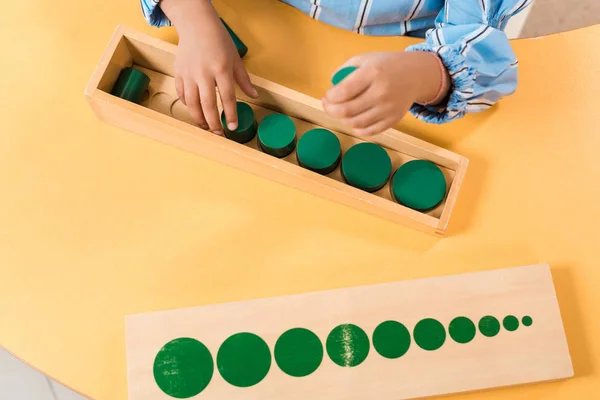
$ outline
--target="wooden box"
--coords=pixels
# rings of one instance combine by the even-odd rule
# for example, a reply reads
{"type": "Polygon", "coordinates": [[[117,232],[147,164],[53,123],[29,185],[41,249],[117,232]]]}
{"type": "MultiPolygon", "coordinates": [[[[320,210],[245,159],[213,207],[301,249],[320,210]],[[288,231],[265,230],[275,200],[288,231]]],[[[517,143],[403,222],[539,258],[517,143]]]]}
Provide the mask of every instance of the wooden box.
{"type": "Polygon", "coordinates": [[[240,144],[203,130],[193,124],[184,105],[178,99],[175,91],[173,67],[177,46],[120,25],[115,31],[84,92],[97,116],[106,122],[136,133],[263,177],[425,232],[440,235],[445,234],[468,164],[466,158],[447,150],[392,129],[374,137],[358,138],[346,127],[323,111],[320,101],[257,76],[249,76],[260,94],[257,100],[248,98],[238,89],[238,99],[252,105],[258,121],[268,113],[281,112],[293,118],[299,135],[316,126],[332,130],[339,137],[344,153],[349,147],[366,139],[384,147],[390,155],[394,170],[404,163],[414,159],[428,160],[438,165],[444,173],[447,183],[447,192],[442,204],[427,212],[421,212],[405,207],[391,199],[389,184],[375,193],[368,193],[345,183],[338,169],[325,177],[297,165],[295,152],[282,160],[259,151],[255,139],[246,144],[240,144]],[[148,96],[139,105],[109,94],[123,68],[132,66],[140,69],[151,77],[148,96]]]}

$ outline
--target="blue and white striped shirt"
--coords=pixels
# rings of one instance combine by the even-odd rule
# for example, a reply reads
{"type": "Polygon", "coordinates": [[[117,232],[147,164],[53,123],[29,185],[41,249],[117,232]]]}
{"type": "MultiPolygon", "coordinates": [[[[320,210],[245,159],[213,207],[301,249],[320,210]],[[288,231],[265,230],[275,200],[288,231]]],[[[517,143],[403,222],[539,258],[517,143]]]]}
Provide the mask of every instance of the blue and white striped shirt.
{"type": "MultiPolygon", "coordinates": [[[[416,104],[410,109],[412,114],[425,121],[435,123],[444,123],[474,112],[486,110],[502,98],[513,93],[516,89],[518,77],[518,62],[504,31],[509,19],[530,5],[533,0],[281,0],[313,18],[328,24],[365,35],[380,36],[392,36],[405,35],[425,37],[425,42],[408,47],[407,51],[427,51],[437,53],[444,63],[452,79],[452,90],[447,103],[439,106],[423,106],[416,104]]],[[[172,25],[158,5],[159,0],[140,0],[144,17],[153,27],[172,25]]]]}

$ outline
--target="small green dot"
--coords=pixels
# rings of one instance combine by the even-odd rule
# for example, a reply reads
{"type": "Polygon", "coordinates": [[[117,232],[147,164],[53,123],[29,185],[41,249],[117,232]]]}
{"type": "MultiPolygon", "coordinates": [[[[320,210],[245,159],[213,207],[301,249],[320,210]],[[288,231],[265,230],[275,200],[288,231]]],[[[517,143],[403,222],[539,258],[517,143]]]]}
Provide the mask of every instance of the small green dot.
{"type": "Polygon", "coordinates": [[[254,334],[245,332],[232,335],[226,339],[219,349],[217,355],[217,367],[223,379],[232,385],[239,387],[249,387],[255,385],[265,378],[271,366],[271,356],[269,348],[263,339],[254,334]]]}
{"type": "Polygon", "coordinates": [[[214,365],[212,356],[206,346],[197,340],[189,338],[179,338],[171,341],[162,347],[154,359],[153,373],[155,381],[161,390],[166,394],[172,397],[182,399],[193,397],[203,391],[208,385],[212,378],[214,370],[214,365]]]}
{"type": "Polygon", "coordinates": [[[303,167],[324,175],[328,174],[338,167],[341,157],[341,145],[337,136],[332,132],[328,130],[320,128],[316,128],[308,131],[302,135],[298,141],[296,154],[299,165],[303,167]]]}
{"type": "Polygon", "coordinates": [[[357,69],[357,67],[353,66],[349,66],[341,69],[335,73],[332,79],[333,86],[338,84],[349,75],[357,69]]]}
{"type": "Polygon", "coordinates": [[[468,318],[460,316],[454,319],[450,322],[449,327],[449,334],[455,342],[463,344],[467,343],[473,340],[475,336],[476,332],[476,327],[474,323],[468,318]]]}
{"type": "Polygon", "coordinates": [[[509,315],[510,316],[506,316],[503,320],[503,325],[506,330],[511,332],[517,330],[519,326],[519,321],[515,316],[509,315]]]}
{"type": "Polygon", "coordinates": [[[480,319],[478,326],[480,331],[484,336],[489,337],[494,337],[499,333],[500,329],[500,322],[495,317],[491,316],[485,316],[480,319]]]}
{"type": "Polygon", "coordinates": [[[303,328],[294,328],[283,333],[277,341],[274,350],[274,357],[279,368],[285,373],[291,376],[298,377],[303,377],[312,374],[320,365],[322,361],[324,352],[322,344],[318,336],[311,331],[303,328]]]}
{"type": "Polygon", "coordinates": [[[426,211],[434,208],[442,202],[445,196],[447,187],[444,175],[440,168],[432,162],[424,160],[412,160],[400,166],[393,175],[390,187],[392,197],[399,203],[407,207],[420,211],[426,211]]]}
{"type": "Polygon", "coordinates": [[[395,321],[385,321],[376,328],[373,334],[373,346],[378,353],[385,358],[394,359],[401,357],[408,351],[411,343],[411,339],[409,331],[402,323],[395,321]]]}
{"type": "Polygon", "coordinates": [[[326,343],[327,352],[331,360],[338,365],[344,367],[355,367],[362,363],[366,358],[369,352],[370,346],[369,339],[366,333],[358,326],[351,324],[343,324],[334,328],[328,336],[326,343]]]}
{"type": "Polygon", "coordinates": [[[420,347],[425,350],[431,351],[439,349],[444,344],[446,337],[446,332],[444,326],[438,321],[434,319],[428,318],[418,322],[414,328],[413,335],[415,343],[420,347]]]}
{"type": "Polygon", "coordinates": [[[525,316],[522,318],[522,322],[524,326],[528,327],[532,325],[533,321],[531,317],[529,316],[525,316]]]}

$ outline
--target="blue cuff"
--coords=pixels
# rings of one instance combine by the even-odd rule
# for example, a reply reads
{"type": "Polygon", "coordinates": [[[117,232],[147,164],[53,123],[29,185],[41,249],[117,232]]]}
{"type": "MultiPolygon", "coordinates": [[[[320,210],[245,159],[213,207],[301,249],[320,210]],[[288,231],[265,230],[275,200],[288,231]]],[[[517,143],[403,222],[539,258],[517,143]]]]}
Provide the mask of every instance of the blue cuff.
{"type": "Polygon", "coordinates": [[[172,26],[172,23],[164,13],[159,4],[159,0],[141,0],[141,4],[144,17],[149,24],[154,27],[161,27],[172,26]]]}
{"type": "Polygon", "coordinates": [[[469,66],[465,57],[454,46],[448,45],[436,46],[426,43],[421,43],[407,48],[406,51],[424,51],[436,53],[440,58],[445,66],[451,78],[451,92],[446,104],[424,106],[416,103],[411,107],[410,112],[419,119],[429,123],[440,124],[452,121],[462,117],[466,114],[467,102],[473,96],[475,76],[475,69],[469,66]]]}

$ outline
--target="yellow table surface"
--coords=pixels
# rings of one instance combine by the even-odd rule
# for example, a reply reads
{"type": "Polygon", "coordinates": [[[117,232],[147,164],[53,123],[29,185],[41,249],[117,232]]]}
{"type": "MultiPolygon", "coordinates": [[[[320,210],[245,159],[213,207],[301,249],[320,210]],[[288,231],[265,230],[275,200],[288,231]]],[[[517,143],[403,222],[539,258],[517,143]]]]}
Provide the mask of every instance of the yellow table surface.
{"type": "MultiPolygon", "coordinates": [[[[523,265],[543,262],[551,264],[576,374],[572,380],[459,395],[463,399],[591,399],[600,396],[600,266],[598,262],[600,215],[600,129],[598,119],[600,84],[600,26],[534,40],[513,42],[520,61],[520,85],[517,93],[489,111],[443,126],[426,125],[409,116],[398,128],[467,156],[472,161],[446,239],[435,238],[135,135],[97,121],[82,93],[115,26],[121,23],[176,43],[174,29],[152,29],[143,21],[137,0],[67,1],[6,1],[0,26],[0,114],[0,344],[25,361],[76,390],[96,399],[127,399],[124,316],[133,313],[523,265]]],[[[215,0],[218,10],[251,49],[245,61],[250,72],[319,98],[328,87],[331,72],[353,54],[375,50],[403,49],[415,39],[363,37],[321,24],[274,0],[215,0]]]]}

